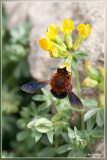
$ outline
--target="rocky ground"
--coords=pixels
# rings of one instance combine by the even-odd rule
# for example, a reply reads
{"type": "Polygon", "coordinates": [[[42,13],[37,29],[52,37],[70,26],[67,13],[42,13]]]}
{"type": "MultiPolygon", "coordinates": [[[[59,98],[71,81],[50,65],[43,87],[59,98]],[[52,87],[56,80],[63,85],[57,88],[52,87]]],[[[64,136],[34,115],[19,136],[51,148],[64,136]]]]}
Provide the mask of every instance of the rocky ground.
{"type": "MultiPolygon", "coordinates": [[[[41,37],[45,37],[46,30],[49,25],[53,23],[57,24],[60,28],[62,22],[65,18],[74,20],[75,28],[73,32],[73,41],[74,41],[77,35],[76,26],[81,23],[85,24],[89,23],[92,29],[92,33],[90,37],[85,40],[85,41],[80,48],[81,51],[85,51],[89,53],[90,57],[86,59],[91,61],[93,66],[97,69],[98,65],[104,66],[104,11],[104,3],[102,2],[69,2],[71,1],[63,2],[65,1],[59,2],[40,1],[42,2],[37,1],[39,2],[3,2],[4,5],[7,13],[9,16],[9,20],[7,24],[8,29],[10,29],[18,25],[18,23],[22,20],[29,20],[33,24],[32,27],[30,34],[30,52],[28,58],[29,63],[30,67],[30,72],[33,78],[37,79],[38,80],[42,80],[49,79],[55,72],[58,66],[62,64],[65,61],[62,59],[54,59],[50,58],[48,52],[42,50],[39,45],[38,41],[41,37]]],[[[97,89],[95,88],[91,89],[87,88],[82,88],[83,94],[84,97],[89,98],[96,99],[97,97],[97,89]]],[[[85,61],[86,60],[80,60],[79,63],[78,67],[80,79],[80,82],[84,81],[83,80],[86,76],[84,72],[83,71],[83,65],[85,61]]],[[[103,143],[101,143],[101,147],[97,146],[95,150],[100,152],[102,155],[104,147],[103,143]]],[[[73,73],[72,79],[72,83],[74,87],[74,91],[76,94],[75,82],[75,78],[73,73]]],[[[63,35],[60,31],[60,36],[63,37],[63,35]]]]}

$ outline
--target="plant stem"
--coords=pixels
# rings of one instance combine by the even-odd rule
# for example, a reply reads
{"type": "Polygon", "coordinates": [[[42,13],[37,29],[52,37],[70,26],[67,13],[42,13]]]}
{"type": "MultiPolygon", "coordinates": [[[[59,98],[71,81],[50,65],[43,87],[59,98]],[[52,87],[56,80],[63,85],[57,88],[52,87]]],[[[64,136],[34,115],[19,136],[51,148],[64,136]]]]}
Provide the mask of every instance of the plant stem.
{"type": "Polygon", "coordinates": [[[81,112],[81,129],[84,129],[85,128],[84,119],[84,107],[83,110],[81,112]]]}
{"type": "Polygon", "coordinates": [[[55,148],[57,152],[57,150],[59,145],[57,136],[56,135],[55,133],[55,148]]]}
{"type": "Polygon", "coordinates": [[[75,74],[76,82],[78,93],[79,98],[80,98],[81,100],[82,96],[80,85],[78,72],[79,71],[75,70],[75,74]]]}
{"type": "MultiPolygon", "coordinates": [[[[82,95],[80,85],[78,72],[79,71],[75,70],[75,74],[76,82],[78,93],[79,98],[82,99],[82,95]]],[[[84,127],[84,106],[83,109],[81,111],[81,129],[84,129],[85,125],[84,127]]]]}

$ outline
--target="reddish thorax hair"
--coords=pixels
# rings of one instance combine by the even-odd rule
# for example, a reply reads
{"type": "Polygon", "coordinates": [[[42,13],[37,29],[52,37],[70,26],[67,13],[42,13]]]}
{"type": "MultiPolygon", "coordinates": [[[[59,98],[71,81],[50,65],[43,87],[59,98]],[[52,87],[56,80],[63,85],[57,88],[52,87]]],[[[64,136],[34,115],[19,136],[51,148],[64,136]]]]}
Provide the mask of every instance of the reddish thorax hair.
{"type": "Polygon", "coordinates": [[[55,91],[56,92],[66,92],[66,87],[65,86],[66,84],[70,84],[72,86],[70,83],[71,79],[71,74],[58,73],[58,72],[54,74],[51,80],[51,89],[55,91]]]}

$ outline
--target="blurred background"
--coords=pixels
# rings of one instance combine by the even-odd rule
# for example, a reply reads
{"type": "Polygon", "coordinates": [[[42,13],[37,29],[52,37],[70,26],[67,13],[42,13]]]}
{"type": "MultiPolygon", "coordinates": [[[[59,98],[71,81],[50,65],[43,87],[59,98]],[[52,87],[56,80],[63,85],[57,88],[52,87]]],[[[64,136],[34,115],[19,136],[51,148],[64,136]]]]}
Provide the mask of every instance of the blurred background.
{"type": "MultiPolygon", "coordinates": [[[[79,50],[87,52],[91,55],[85,59],[91,61],[92,65],[96,70],[98,65],[104,67],[104,6],[104,2],[50,2],[46,2],[3,2],[2,9],[2,60],[3,82],[3,88],[2,92],[3,96],[2,101],[2,109],[3,115],[2,117],[3,137],[2,141],[3,157],[26,157],[45,156],[43,149],[45,147],[51,148],[52,152],[52,147],[44,135],[40,142],[36,143],[34,141],[29,130],[26,127],[27,123],[31,120],[32,116],[32,112],[36,112],[34,103],[32,100],[32,95],[24,93],[20,90],[21,85],[28,82],[33,81],[40,81],[48,79],[55,73],[58,66],[64,62],[64,59],[54,59],[50,58],[48,52],[42,50],[39,45],[39,39],[45,36],[47,27],[53,23],[57,24],[60,29],[61,24],[64,19],[72,19],[74,23],[75,27],[73,34],[73,40],[74,42],[77,35],[76,26],[81,23],[87,24],[88,22],[92,29],[92,33],[90,37],[86,39],[79,49],[79,50]]],[[[97,89],[96,87],[92,89],[82,87],[83,96],[86,98],[97,99],[97,89]]],[[[80,60],[78,67],[80,78],[80,84],[86,76],[83,70],[83,65],[85,62],[85,60],[80,60]]],[[[77,94],[75,79],[74,74],[72,74],[73,91],[77,94]]],[[[103,144],[103,140],[99,142],[99,146],[95,147],[96,152],[102,152],[101,148],[103,144]]],[[[53,154],[48,156],[59,156],[55,154],[53,154]]],[[[60,35],[63,39],[63,35],[60,31],[60,35]]],[[[43,92],[39,91],[35,94],[41,93],[43,92]]],[[[36,105],[40,104],[38,102],[36,105]]]]}

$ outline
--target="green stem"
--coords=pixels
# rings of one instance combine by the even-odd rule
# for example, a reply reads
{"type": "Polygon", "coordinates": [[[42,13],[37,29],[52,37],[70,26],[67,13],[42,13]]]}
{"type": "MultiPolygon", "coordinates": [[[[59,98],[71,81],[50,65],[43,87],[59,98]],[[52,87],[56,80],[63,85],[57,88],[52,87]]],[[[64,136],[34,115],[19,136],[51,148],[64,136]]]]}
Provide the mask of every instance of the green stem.
{"type": "Polygon", "coordinates": [[[78,93],[79,98],[80,98],[81,100],[82,96],[80,85],[78,72],[79,71],[75,70],[75,74],[76,82],[78,93]]]}
{"type": "Polygon", "coordinates": [[[83,107],[83,110],[81,112],[81,129],[83,130],[85,128],[84,119],[84,114],[85,112],[83,107]]]}
{"type": "Polygon", "coordinates": [[[57,152],[57,150],[59,145],[57,136],[56,135],[55,133],[55,148],[57,152]]]}
{"type": "MultiPolygon", "coordinates": [[[[82,95],[80,85],[78,72],[79,71],[75,70],[75,74],[76,82],[78,93],[79,98],[82,99],[82,95]]],[[[84,114],[85,110],[84,112],[84,106],[81,112],[81,129],[84,129],[85,125],[84,127],[84,114]]]]}

